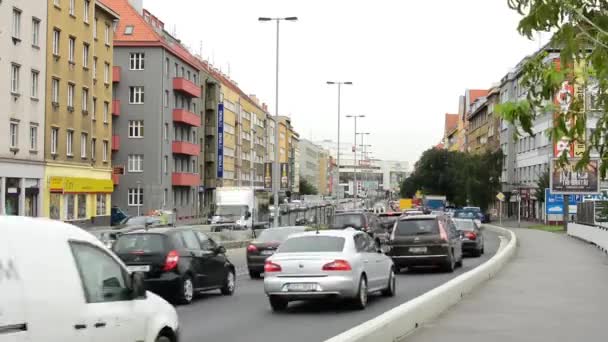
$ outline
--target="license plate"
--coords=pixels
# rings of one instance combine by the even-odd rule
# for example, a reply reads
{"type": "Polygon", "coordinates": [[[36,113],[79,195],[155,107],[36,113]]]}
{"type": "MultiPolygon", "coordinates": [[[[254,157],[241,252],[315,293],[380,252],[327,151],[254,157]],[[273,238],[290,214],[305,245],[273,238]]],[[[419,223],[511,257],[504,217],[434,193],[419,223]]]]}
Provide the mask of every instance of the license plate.
{"type": "Polygon", "coordinates": [[[292,283],[288,284],[287,289],[290,291],[295,291],[302,292],[315,291],[317,287],[317,285],[313,283],[292,283]]]}
{"type": "Polygon", "coordinates": [[[274,250],[263,250],[262,252],[261,250],[261,255],[270,255],[274,254],[274,250]]]}
{"type": "Polygon", "coordinates": [[[150,270],[150,266],[148,265],[143,265],[139,266],[127,266],[128,270],[132,272],[149,272],[150,270]]]}
{"type": "Polygon", "coordinates": [[[411,247],[410,249],[409,247],[409,252],[414,253],[426,253],[427,251],[427,247],[411,247]]]}

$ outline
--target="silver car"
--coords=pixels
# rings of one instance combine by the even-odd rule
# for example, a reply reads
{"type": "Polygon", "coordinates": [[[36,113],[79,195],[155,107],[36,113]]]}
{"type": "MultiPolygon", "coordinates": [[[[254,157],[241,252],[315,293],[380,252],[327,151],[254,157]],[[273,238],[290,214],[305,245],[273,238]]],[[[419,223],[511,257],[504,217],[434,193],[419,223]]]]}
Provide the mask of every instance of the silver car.
{"type": "Polygon", "coordinates": [[[344,230],[313,231],[291,235],[281,244],[276,253],[267,259],[264,266],[264,288],[274,312],[284,310],[290,301],[305,300],[332,297],[349,300],[359,309],[365,309],[369,293],[380,291],[386,296],[394,296],[396,282],[393,261],[385,255],[368,234],[349,228],[344,230]]]}

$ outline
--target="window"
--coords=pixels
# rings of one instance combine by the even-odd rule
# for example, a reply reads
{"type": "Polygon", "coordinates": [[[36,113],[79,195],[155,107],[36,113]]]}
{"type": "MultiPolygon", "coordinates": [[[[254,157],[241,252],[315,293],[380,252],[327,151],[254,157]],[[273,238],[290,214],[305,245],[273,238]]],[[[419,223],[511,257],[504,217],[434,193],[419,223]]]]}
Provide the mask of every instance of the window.
{"type": "Polygon", "coordinates": [[[70,107],[72,111],[74,106],[74,101],[75,85],[71,83],[69,83],[68,86],[68,94],[67,105],[69,109],[70,107]]]}
{"type": "Polygon", "coordinates": [[[163,101],[165,109],[167,106],[168,108],[169,95],[169,91],[167,90],[165,92],[164,99],[163,101]]]}
{"type": "Polygon", "coordinates": [[[73,37],[69,37],[69,44],[68,49],[69,47],[68,54],[68,59],[70,63],[74,64],[75,62],[75,38],[73,37]]]}
{"type": "Polygon", "coordinates": [[[40,36],[40,20],[36,18],[32,18],[32,45],[37,47],[39,46],[40,36]]]}
{"type": "Polygon", "coordinates": [[[163,166],[163,170],[164,174],[167,174],[168,172],[168,156],[164,156],[163,166]]]}
{"type": "Polygon", "coordinates": [[[169,58],[167,58],[166,57],[164,66],[165,72],[165,76],[169,77],[169,58]]]}
{"type": "Polygon", "coordinates": [[[132,25],[127,25],[125,28],[124,34],[127,35],[132,35],[134,31],[134,26],[132,25]]]}
{"type": "Polygon", "coordinates": [[[12,37],[18,39],[20,39],[21,27],[21,10],[17,9],[18,8],[13,8],[13,12],[12,31],[12,37]]]}
{"type": "Polygon", "coordinates": [[[86,212],[87,202],[86,204],[87,195],[85,194],[78,194],[77,199],[77,203],[78,207],[77,216],[78,219],[82,219],[86,218],[86,212]]]}
{"type": "Polygon", "coordinates": [[[178,63],[175,63],[174,66],[174,77],[178,77],[179,76],[178,73],[179,68],[178,63]]]}
{"type": "Polygon", "coordinates": [[[92,138],[91,141],[91,159],[94,160],[95,160],[96,156],[96,138],[92,138]]]}
{"type": "Polygon", "coordinates": [[[130,104],[143,104],[144,102],[144,87],[142,86],[132,86],[134,87],[129,87],[129,100],[130,104]]]}
{"type": "Polygon", "coordinates": [[[107,162],[108,158],[108,141],[106,140],[104,140],[102,146],[102,154],[103,162],[107,162]]]}
{"type": "Polygon", "coordinates": [[[92,113],[91,118],[92,120],[96,120],[96,116],[97,102],[97,98],[93,97],[92,99],[92,103],[91,112],[92,113]]]}
{"type": "Polygon", "coordinates": [[[75,0],[69,0],[69,14],[73,16],[74,16],[75,12],[75,0]]]}
{"type": "Polygon", "coordinates": [[[31,73],[31,97],[35,99],[39,98],[38,97],[38,92],[39,76],[39,72],[35,70],[32,70],[31,73]]]}
{"type": "Polygon", "coordinates": [[[72,220],[76,217],[74,217],[75,201],[74,194],[67,194],[63,196],[65,197],[66,209],[65,216],[66,220],[72,220]]]}
{"type": "Polygon", "coordinates": [[[59,128],[54,127],[52,128],[51,129],[51,154],[57,154],[58,142],[58,134],[59,128]]]}
{"type": "Polygon", "coordinates": [[[143,205],[143,189],[141,188],[132,188],[128,189],[128,205],[131,206],[139,206],[143,205]]]}
{"type": "Polygon", "coordinates": [[[96,216],[102,216],[106,215],[106,194],[97,194],[96,197],[96,216]]]}
{"type": "Polygon", "coordinates": [[[143,172],[143,155],[141,154],[136,154],[134,155],[132,154],[128,156],[128,171],[131,172],[143,172]]]}
{"type": "Polygon", "coordinates": [[[109,84],[110,72],[110,67],[109,63],[105,62],[104,65],[104,82],[105,84],[109,84]]]}
{"type": "Polygon", "coordinates": [[[168,141],[168,138],[169,126],[166,122],[164,125],[164,129],[163,136],[165,141],[168,141]]]}
{"type": "Polygon", "coordinates": [[[144,136],[144,121],[142,120],[129,120],[129,138],[143,138],[144,136]]]}
{"type": "Polygon", "coordinates": [[[88,68],[89,50],[89,46],[87,43],[83,43],[83,66],[84,68],[88,68]]]}
{"type": "Polygon", "coordinates": [[[181,68],[181,72],[180,76],[183,78],[185,75],[185,70],[183,66],[181,68]]]}
{"type": "Polygon", "coordinates": [[[84,0],[83,17],[83,21],[86,23],[90,22],[89,21],[89,20],[90,0],[84,0]]]}
{"type": "Polygon", "coordinates": [[[94,40],[97,40],[97,35],[98,19],[96,18],[94,18],[93,27],[93,36],[94,40]]]}
{"type": "Polygon", "coordinates": [[[55,6],[59,7],[60,5],[60,0],[53,0],[54,6],[55,6]]]}
{"type": "Polygon", "coordinates": [[[108,123],[109,111],[109,102],[105,101],[104,101],[103,110],[103,121],[104,123],[108,123]]]}
{"type": "Polygon", "coordinates": [[[99,303],[121,301],[125,301],[131,299],[131,292],[126,284],[126,273],[117,261],[106,252],[89,244],[77,242],[70,242],[70,247],[78,269],[87,303],[99,303]]]}
{"type": "Polygon", "coordinates": [[[130,53],[130,70],[144,70],[144,58],[145,54],[143,53],[130,53]]]}
{"type": "Polygon", "coordinates": [[[186,249],[197,250],[201,249],[200,243],[199,242],[194,232],[189,230],[187,230],[181,232],[186,249]]]}
{"type": "Polygon", "coordinates": [[[98,61],[97,57],[93,57],[93,76],[92,74],[93,80],[96,80],[97,78],[97,61],[98,61]]]}
{"type": "Polygon", "coordinates": [[[190,82],[191,78],[191,74],[189,70],[187,72],[187,80],[189,80],[190,82]]]}
{"type": "Polygon", "coordinates": [[[12,93],[19,94],[19,81],[20,65],[16,64],[11,64],[11,75],[10,73],[11,81],[11,91],[12,93]]]}
{"type": "Polygon", "coordinates": [[[87,134],[85,133],[81,133],[81,158],[86,158],[87,156],[87,151],[86,153],[87,147],[87,143],[88,145],[87,138],[87,134]]]}
{"type": "Polygon", "coordinates": [[[66,145],[66,152],[68,156],[72,156],[73,154],[73,131],[68,130],[67,132],[66,145]]]}
{"type": "Polygon", "coordinates": [[[104,38],[105,44],[109,46],[110,44],[110,27],[107,23],[105,26],[104,33],[104,38]]]}
{"type": "Polygon", "coordinates": [[[83,88],[82,93],[82,111],[86,113],[87,111],[88,113],[88,99],[89,91],[87,88],[83,88]]]}
{"type": "Polygon", "coordinates": [[[31,126],[30,127],[30,150],[32,151],[36,151],[37,149],[37,131],[38,127],[34,125],[33,125],[31,126]]]}
{"type": "Polygon", "coordinates": [[[18,144],[18,123],[16,122],[10,122],[10,148],[17,148],[18,144]]]}
{"type": "Polygon", "coordinates": [[[52,51],[54,56],[59,56],[60,46],[60,31],[56,29],[54,29],[53,32],[52,51]]]}

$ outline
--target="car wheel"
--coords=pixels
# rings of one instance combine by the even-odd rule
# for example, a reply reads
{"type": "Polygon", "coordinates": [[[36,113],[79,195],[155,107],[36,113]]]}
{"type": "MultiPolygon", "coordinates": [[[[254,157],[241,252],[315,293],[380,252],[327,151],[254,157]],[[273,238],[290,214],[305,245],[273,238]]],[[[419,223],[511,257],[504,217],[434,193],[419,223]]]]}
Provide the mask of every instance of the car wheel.
{"type": "Polygon", "coordinates": [[[485,248],[483,245],[481,249],[481,254],[485,254],[485,248]]]}
{"type": "Polygon", "coordinates": [[[395,296],[396,292],[396,280],[395,273],[393,269],[392,268],[389,275],[388,284],[388,285],[386,289],[382,291],[382,295],[387,297],[391,297],[395,296]]]}
{"type": "Polygon", "coordinates": [[[221,289],[221,293],[224,295],[231,295],[234,293],[236,286],[236,278],[234,273],[232,270],[228,270],[226,274],[226,278],[225,278],[223,287],[221,289]]]}
{"type": "Polygon", "coordinates": [[[278,296],[269,296],[269,302],[272,309],[272,310],[276,312],[283,311],[287,308],[288,304],[288,300],[285,299],[278,296]]]}
{"type": "Polygon", "coordinates": [[[189,275],[185,275],[182,280],[181,283],[181,288],[179,294],[178,292],[177,301],[180,304],[189,304],[193,301],[194,295],[194,286],[192,280],[192,279],[189,275]]]}
{"type": "Polygon", "coordinates": [[[170,338],[166,336],[160,336],[154,341],[157,342],[172,342],[170,338]]]}
{"type": "Polygon", "coordinates": [[[249,274],[251,279],[257,279],[261,278],[261,272],[260,272],[249,270],[249,274]]]}
{"type": "Polygon", "coordinates": [[[444,263],[443,270],[446,272],[451,273],[454,271],[455,267],[455,262],[453,256],[454,255],[450,255],[448,262],[445,265],[444,263]]]}
{"type": "Polygon", "coordinates": [[[368,290],[367,281],[365,275],[362,275],[360,280],[357,294],[353,302],[355,308],[361,310],[365,309],[368,299],[368,290]]]}

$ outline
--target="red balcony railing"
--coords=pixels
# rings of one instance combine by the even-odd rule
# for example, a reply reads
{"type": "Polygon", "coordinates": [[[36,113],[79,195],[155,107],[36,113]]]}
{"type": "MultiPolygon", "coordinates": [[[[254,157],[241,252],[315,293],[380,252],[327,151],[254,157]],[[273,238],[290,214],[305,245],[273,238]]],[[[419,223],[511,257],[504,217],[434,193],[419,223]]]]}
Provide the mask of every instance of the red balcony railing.
{"type": "Polygon", "coordinates": [[[112,138],[112,151],[119,151],[120,147],[120,136],[116,135],[113,135],[112,138]]]}
{"type": "Polygon", "coordinates": [[[119,83],[121,80],[121,67],[119,66],[113,66],[112,73],[112,79],[114,83],[119,83]]]}
{"type": "Polygon", "coordinates": [[[172,146],[172,152],[178,154],[183,154],[193,156],[197,156],[200,154],[199,149],[199,145],[188,142],[180,141],[173,141],[172,146]]]}
{"type": "Polygon", "coordinates": [[[173,112],[173,121],[187,124],[191,126],[200,127],[201,123],[201,118],[197,115],[184,109],[174,109],[173,112]]]}
{"type": "Polygon", "coordinates": [[[199,86],[192,82],[184,78],[181,77],[177,77],[173,79],[173,86],[174,90],[183,92],[192,97],[200,97],[201,95],[201,89],[199,86]]]}
{"type": "Polygon", "coordinates": [[[175,186],[199,186],[200,182],[200,179],[198,174],[188,173],[181,173],[176,172],[172,173],[172,185],[175,186]]]}
{"type": "Polygon", "coordinates": [[[121,112],[121,104],[120,100],[113,100],[112,103],[112,115],[116,116],[120,116],[121,112]]]}

